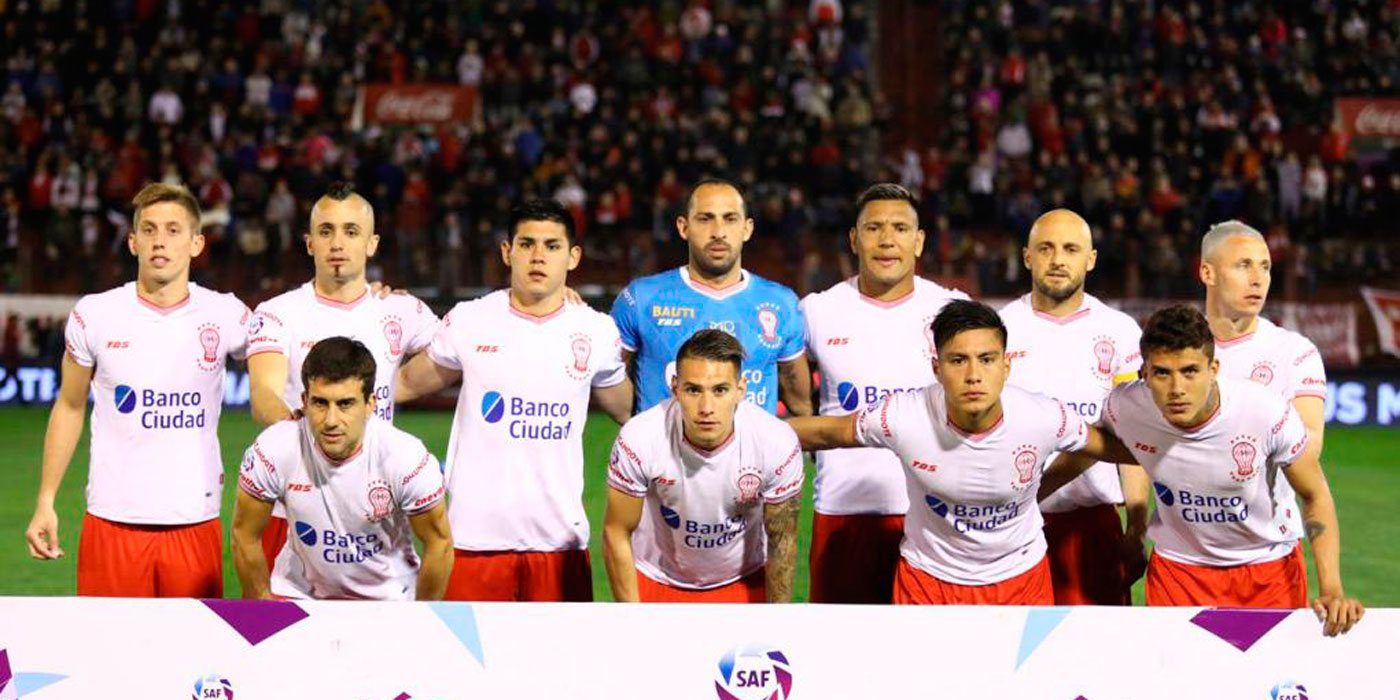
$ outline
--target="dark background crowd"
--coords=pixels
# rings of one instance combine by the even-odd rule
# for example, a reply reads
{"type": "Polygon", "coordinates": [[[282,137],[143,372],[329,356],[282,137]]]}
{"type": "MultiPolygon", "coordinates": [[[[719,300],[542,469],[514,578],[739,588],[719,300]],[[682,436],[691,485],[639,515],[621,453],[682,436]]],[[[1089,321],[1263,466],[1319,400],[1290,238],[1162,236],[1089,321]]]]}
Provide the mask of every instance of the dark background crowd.
{"type": "Polygon", "coordinates": [[[689,183],[710,173],[744,182],[758,230],[745,264],[807,293],[852,273],[845,242],[855,194],[877,178],[899,180],[921,192],[928,238],[922,268],[984,296],[1011,296],[1026,288],[1018,247],[1033,218],[1052,206],[1074,207],[1095,225],[1100,255],[1093,290],[1104,296],[1194,297],[1197,239],[1210,222],[1240,217],[1266,232],[1275,253],[1277,295],[1294,297],[1353,293],[1358,282],[1395,280],[1400,169],[1388,151],[1360,152],[1333,126],[1333,98],[1342,94],[1394,95],[1399,77],[1400,1],[1192,2],[1028,0],[944,1],[926,38],[896,50],[933,52],[942,66],[916,88],[941,116],[914,133],[896,134],[877,66],[881,33],[878,3],[825,0],[608,2],[575,0],[387,2],[264,0],[259,2],[0,0],[0,290],[70,294],[107,288],[132,278],[134,266],[124,247],[129,199],[146,180],[183,181],[201,198],[210,250],[197,263],[196,279],[254,303],[307,279],[311,268],[299,242],[311,205],[331,180],[352,180],[374,205],[383,242],[373,275],[431,297],[505,284],[497,250],[508,205],[524,196],[555,196],[575,210],[588,260],[572,281],[610,289],[684,259],[672,225],[689,183]],[[371,83],[451,83],[475,86],[481,98],[473,120],[445,127],[350,127],[358,86],[371,83]]]}

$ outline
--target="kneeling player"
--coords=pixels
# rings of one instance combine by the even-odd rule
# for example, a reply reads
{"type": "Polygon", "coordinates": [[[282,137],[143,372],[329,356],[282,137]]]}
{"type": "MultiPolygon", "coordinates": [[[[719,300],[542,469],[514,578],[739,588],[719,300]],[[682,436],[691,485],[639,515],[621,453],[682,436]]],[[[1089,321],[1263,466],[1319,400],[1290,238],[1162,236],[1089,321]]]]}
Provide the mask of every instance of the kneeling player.
{"type": "Polygon", "coordinates": [[[796,437],[786,424],[744,399],[746,386],[740,371],[745,351],[736,339],[723,331],[710,329],[698,331],[677,351],[671,398],[632,418],[622,429],[614,445],[609,467],[609,495],[604,527],[604,554],[613,595],[622,602],[790,602],[796,559],[796,530],[803,476],[803,461],[796,437]]]}
{"type": "MultiPolygon", "coordinates": [[[[1116,387],[1105,402],[1104,420],[1129,446],[1153,482],[1157,504],[1148,533],[1156,545],[1147,572],[1146,593],[1148,605],[1297,608],[1307,606],[1307,580],[1300,539],[1306,531],[1315,554],[1320,594],[1312,603],[1329,636],[1346,631],[1364,614],[1360,602],[1344,596],[1339,565],[1340,537],[1333,499],[1315,454],[1306,450],[1309,434],[1295,410],[1279,395],[1250,381],[1221,379],[1209,322],[1195,309],[1177,305],[1156,312],[1145,325],[1141,339],[1144,379],[1116,387]],[[1278,500],[1271,486],[1282,475],[1302,499],[1301,513],[1291,500],[1278,500]]],[[[1047,495],[1084,466],[1079,459],[1058,460],[1048,473],[1040,495],[1047,495]]]]}
{"type": "Polygon", "coordinates": [[[306,356],[302,369],[304,418],[282,421],[266,429],[246,452],[241,467],[233,530],[233,555],[244,598],[409,600],[441,600],[452,566],[452,542],[443,501],[444,483],[438,462],[416,438],[381,420],[373,420],[376,363],[365,345],[341,336],[319,341],[306,356]],[[269,575],[260,540],[275,501],[283,504],[293,531],[269,575]],[[412,544],[415,533],[423,545],[422,566],[412,544]]]}
{"type": "Polygon", "coordinates": [[[1054,602],[1045,538],[1035,495],[1047,455],[1059,451],[1079,452],[1101,460],[1127,461],[1127,450],[1111,435],[1086,425],[1060,401],[1005,385],[1009,370],[1006,327],[995,311],[977,302],[958,300],[947,303],[931,324],[937,353],[933,365],[937,382],[921,390],[893,393],[858,413],[840,417],[795,418],[790,421],[805,449],[880,447],[894,451],[904,466],[910,504],[892,596],[895,604],[983,604],[1048,605],[1054,602]]]}

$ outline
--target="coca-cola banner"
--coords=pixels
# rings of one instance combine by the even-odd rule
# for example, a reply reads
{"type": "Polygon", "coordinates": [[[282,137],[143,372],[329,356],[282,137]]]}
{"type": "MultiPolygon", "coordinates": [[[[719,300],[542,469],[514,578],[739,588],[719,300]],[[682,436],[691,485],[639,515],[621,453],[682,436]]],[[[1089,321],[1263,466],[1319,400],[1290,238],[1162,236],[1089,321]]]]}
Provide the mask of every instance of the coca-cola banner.
{"type": "Polygon", "coordinates": [[[471,120],[477,101],[476,91],[474,87],[451,84],[370,84],[359,88],[352,125],[357,129],[369,124],[406,124],[462,122],[471,120]]]}
{"type": "Polygon", "coordinates": [[[1400,98],[1345,97],[1336,99],[1336,108],[1343,126],[1354,140],[1364,141],[1400,138],[1400,98]]]}

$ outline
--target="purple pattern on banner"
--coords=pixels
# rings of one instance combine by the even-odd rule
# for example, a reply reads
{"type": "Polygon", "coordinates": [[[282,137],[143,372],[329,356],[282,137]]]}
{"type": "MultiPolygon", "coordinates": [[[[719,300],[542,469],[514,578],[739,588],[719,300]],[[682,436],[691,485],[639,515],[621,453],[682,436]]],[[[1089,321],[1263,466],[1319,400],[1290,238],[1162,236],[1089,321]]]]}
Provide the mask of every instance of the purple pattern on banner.
{"type": "Polygon", "coordinates": [[[1243,652],[1248,650],[1264,636],[1294,611],[1288,610],[1264,609],[1238,609],[1212,608],[1200,612],[1192,618],[1191,622],[1215,635],[1243,652]]]}
{"type": "Polygon", "coordinates": [[[204,604],[244,638],[251,645],[255,646],[259,643],[309,616],[306,612],[295,603],[286,601],[242,600],[201,600],[204,604]]]}
{"type": "Polygon", "coordinates": [[[715,685],[719,699],[722,700],[741,700],[725,689],[717,680],[715,685]]]}
{"type": "Polygon", "coordinates": [[[411,700],[411,696],[406,692],[403,692],[394,698],[394,700],[411,700]]]}
{"type": "Polygon", "coordinates": [[[0,691],[3,691],[8,684],[12,681],[13,675],[9,660],[7,649],[0,649],[0,691]]]}
{"type": "Polygon", "coordinates": [[[789,697],[793,681],[792,674],[781,668],[774,668],[776,678],[781,690],[781,698],[789,697]]]}

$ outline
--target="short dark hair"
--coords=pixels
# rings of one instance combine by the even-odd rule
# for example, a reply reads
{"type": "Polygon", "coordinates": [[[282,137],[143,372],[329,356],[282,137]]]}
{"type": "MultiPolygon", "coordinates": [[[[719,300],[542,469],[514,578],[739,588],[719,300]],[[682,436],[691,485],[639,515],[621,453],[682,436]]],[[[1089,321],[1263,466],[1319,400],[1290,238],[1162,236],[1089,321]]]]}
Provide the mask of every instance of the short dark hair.
{"type": "Polygon", "coordinates": [[[1139,346],[1143,361],[1146,362],[1149,353],[1155,351],[1177,351],[1194,348],[1202,351],[1208,359],[1214,359],[1215,341],[1207,319],[1199,310],[1185,304],[1177,304],[1157,310],[1147,320],[1142,329],[1139,346]]]}
{"type": "Polygon", "coordinates": [[[676,359],[677,368],[683,359],[701,359],[718,362],[727,362],[735,367],[736,373],[741,372],[745,351],[739,340],[725,331],[717,329],[702,329],[695,333],[681,345],[677,352],[676,359]]]}
{"type": "Polygon", "coordinates": [[[345,200],[356,193],[352,183],[344,181],[335,181],[328,186],[323,196],[332,200],[341,201],[345,200]]]}
{"type": "Polygon", "coordinates": [[[192,219],[192,233],[197,234],[201,233],[201,212],[197,199],[184,185],[157,182],[144,185],[132,199],[133,215],[133,225],[138,225],[143,211],[148,207],[160,203],[173,202],[185,210],[192,219]]]}
{"type": "Polygon", "coordinates": [[[900,184],[888,182],[881,182],[873,185],[865,189],[859,196],[856,203],[857,216],[869,202],[879,201],[903,201],[908,203],[917,213],[919,204],[915,196],[906,188],[900,184]]]}
{"type": "Polygon", "coordinates": [[[686,211],[687,216],[693,205],[694,197],[699,189],[706,186],[727,186],[738,192],[741,202],[741,209],[745,218],[750,218],[748,210],[746,192],[744,188],[736,182],[721,177],[704,177],[692,186],[685,197],[686,211]]]}
{"type": "Polygon", "coordinates": [[[511,208],[508,229],[512,242],[520,223],[528,221],[547,221],[561,224],[564,228],[566,240],[571,247],[575,242],[575,221],[571,212],[561,203],[552,199],[530,199],[520,202],[511,208]]]}
{"type": "Polygon", "coordinates": [[[367,402],[374,390],[376,374],[376,362],[374,356],[363,343],[343,336],[333,336],[317,342],[308,353],[301,368],[302,386],[308,390],[312,379],[334,382],[338,382],[357,377],[362,383],[364,397],[367,402]]]}
{"type": "Polygon", "coordinates": [[[983,329],[991,329],[997,331],[1005,348],[1008,336],[1007,329],[1000,315],[988,305],[979,302],[967,300],[955,300],[947,303],[937,315],[931,325],[934,337],[935,350],[941,351],[945,344],[961,332],[983,329]]]}

